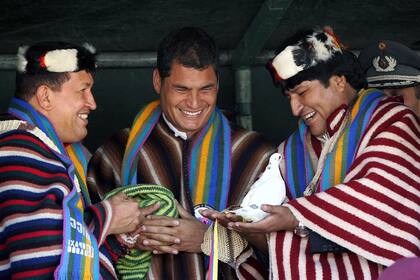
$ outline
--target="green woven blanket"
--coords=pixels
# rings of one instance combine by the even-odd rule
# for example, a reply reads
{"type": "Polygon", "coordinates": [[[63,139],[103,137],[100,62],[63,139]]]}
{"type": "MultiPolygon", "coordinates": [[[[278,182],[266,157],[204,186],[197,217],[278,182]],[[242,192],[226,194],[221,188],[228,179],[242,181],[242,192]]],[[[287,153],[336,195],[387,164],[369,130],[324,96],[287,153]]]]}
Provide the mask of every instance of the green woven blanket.
{"type": "MultiPolygon", "coordinates": [[[[137,200],[139,204],[139,207],[146,207],[159,202],[160,208],[153,215],[157,215],[173,217],[178,217],[178,213],[174,197],[171,191],[164,187],[157,185],[134,185],[130,186],[126,186],[115,189],[107,194],[104,199],[107,199],[121,192],[125,193],[128,196],[137,200]]],[[[128,254],[123,257],[119,258],[116,268],[120,278],[124,280],[133,279],[144,279],[146,276],[150,266],[152,255],[150,251],[143,251],[133,248],[128,254]]]]}

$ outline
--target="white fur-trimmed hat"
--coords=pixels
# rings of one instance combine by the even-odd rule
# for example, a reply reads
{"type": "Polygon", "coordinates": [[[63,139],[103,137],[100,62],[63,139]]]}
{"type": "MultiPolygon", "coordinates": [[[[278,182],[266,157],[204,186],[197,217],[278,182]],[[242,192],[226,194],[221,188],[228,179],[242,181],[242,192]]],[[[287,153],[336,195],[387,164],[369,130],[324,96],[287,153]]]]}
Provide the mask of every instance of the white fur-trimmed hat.
{"type": "Polygon", "coordinates": [[[42,42],[29,46],[22,46],[18,49],[17,58],[17,72],[29,74],[52,73],[77,72],[77,71],[86,70],[90,72],[94,72],[96,68],[95,56],[96,52],[95,48],[88,44],[80,45],[64,42],[57,41],[55,42],[42,42]]]}
{"type": "Polygon", "coordinates": [[[320,29],[314,29],[311,34],[307,35],[295,44],[287,46],[276,55],[268,65],[274,77],[277,82],[291,78],[300,72],[307,69],[326,62],[338,53],[342,53],[341,45],[330,27],[327,27],[322,30],[320,29]]]}
{"type": "Polygon", "coordinates": [[[366,74],[369,87],[384,88],[401,88],[414,86],[420,83],[420,57],[417,53],[406,46],[397,42],[386,40],[381,40],[373,43],[360,52],[358,59],[363,69],[366,74]]]}

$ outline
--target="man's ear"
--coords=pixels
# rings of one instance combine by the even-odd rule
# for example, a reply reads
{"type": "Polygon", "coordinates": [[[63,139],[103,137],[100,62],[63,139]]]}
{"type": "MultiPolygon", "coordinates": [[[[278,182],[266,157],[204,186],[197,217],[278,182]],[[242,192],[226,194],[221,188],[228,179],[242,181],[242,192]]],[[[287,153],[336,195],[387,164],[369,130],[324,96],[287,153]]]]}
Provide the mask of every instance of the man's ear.
{"type": "Polygon", "coordinates": [[[45,85],[40,85],[37,89],[32,99],[36,104],[36,107],[45,111],[49,111],[53,108],[52,100],[53,95],[52,97],[53,92],[49,87],[45,85]]]}
{"type": "Polygon", "coordinates": [[[330,86],[333,86],[335,91],[340,92],[340,93],[344,92],[346,87],[347,83],[346,77],[343,75],[339,76],[337,75],[333,75],[330,79],[330,86]]]}
{"type": "Polygon", "coordinates": [[[161,81],[162,83],[161,78],[159,72],[157,68],[156,67],[153,71],[153,85],[155,90],[157,94],[160,94],[161,86],[161,81]]]}

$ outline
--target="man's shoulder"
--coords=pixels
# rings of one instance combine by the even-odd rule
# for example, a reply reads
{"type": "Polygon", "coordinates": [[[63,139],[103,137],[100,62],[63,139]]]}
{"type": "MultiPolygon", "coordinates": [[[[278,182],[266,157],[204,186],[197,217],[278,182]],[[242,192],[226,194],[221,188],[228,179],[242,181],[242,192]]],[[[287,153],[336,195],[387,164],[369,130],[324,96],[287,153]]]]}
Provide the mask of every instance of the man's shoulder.
{"type": "MultiPolygon", "coordinates": [[[[38,143],[39,144],[46,147],[45,143],[44,143],[33,133],[30,130],[31,127],[26,125],[25,123],[19,123],[15,125],[10,124],[15,128],[10,129],[0,130],[0,142],[3,143],[7,143],[11,144],[16,143],[16,145],[21,144],[21,145],[28,144],[38,143]]],[[[0,126],[2,122],[0,122],[0,126]]],[[[8,124],[5,125],[8,126],[8,124]]]]}
{"type": "Polygon", "coordinates": [[[27,130],[21,129],[15,129],[0,134],[0,165],[8,166],[9,175],[4,174],[5,178],[14,178],[14,176],[23,176],[31,179],[33,183],[37,182],[38,178],[44,178],[44,183],[49,180],[55,180],[60,177],[59,181],[67,180],[62,178],[62,174],[67,174],[65,165],[46,143],[36,135],[27,130]],[[40,171],[44,174],[51,174],[45,177],[38,172],[40,171]],[[16,174],[12,173],[16,171],[16,174]]]}
{"type": "Polygon", "coordinates": [[[417,123],[419,121],[414,112],[408,107],[404,104],[402,99],[398,96],[394,96],[388,97],[389,96],[384,96],[377,105],[372,115],[372,121],[385,120],[390,124],[394,122],[400,121],[404,118],[417,119],[417,123]]]}
{"type": "Polygon", "coordinates": [[[128,139],[130,130],[126,128],[114,133],[106,139],[103,143],[93,154],[88,164],[87,179],[87,183],[92,201],[97,202],[101,200],[101,197],[110,191],[116,186],[121,186],[121,168],[126,146],[128,139]]]}

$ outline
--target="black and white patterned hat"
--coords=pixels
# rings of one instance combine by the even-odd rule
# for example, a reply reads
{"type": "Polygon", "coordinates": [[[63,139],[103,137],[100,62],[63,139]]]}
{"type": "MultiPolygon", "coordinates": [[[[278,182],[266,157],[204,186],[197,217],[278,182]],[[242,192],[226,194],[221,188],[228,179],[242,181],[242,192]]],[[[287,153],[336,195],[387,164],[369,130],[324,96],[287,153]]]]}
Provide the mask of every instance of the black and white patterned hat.
{"type": "Polygon", "coordinates": [[[373,43],[360,52],[358,59],[362,67],[366,74],[369,87],[384,88],[401,88],[414,86],[420,83],[420,56],[414,51],[402,44],[392,41],[384,40],[373,43]]]}
{"type": "Polygon", "coordinates": [[[81,46],[65,42],[56,41],[52,42],[42,42],[29,46],[21,46],[18,51],[17,58],[17,72],[27,74],[54,73],[75,72],[83,70],[94,72],[96,68],[95,55],[96,51],[94,47],[88,44],[85,44],[81,46]]]}
{"type": "Polygon", "coordinates": [[[310,34],[301,39],[296,44],[287,46],[276,55],[268,65],[274,77],[274,80],[278,82],[286,80],[294,76],[303,71],[313,67],[327,62],[337,54],[342,54],[342,46],[330,27],[327,27],[323,29],[313,29],[310,34]]]}

